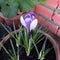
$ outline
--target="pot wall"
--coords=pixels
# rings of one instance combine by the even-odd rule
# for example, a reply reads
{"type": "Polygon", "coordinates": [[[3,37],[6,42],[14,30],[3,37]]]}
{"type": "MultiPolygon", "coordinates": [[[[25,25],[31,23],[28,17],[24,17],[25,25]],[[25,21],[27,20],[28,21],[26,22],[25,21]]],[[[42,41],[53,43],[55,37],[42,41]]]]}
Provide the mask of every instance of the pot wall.
{"type": "Polygon", "coordinates": [[[5,19],[5,23],[11,26],[13,26],[13,21],[16,27],[19,27],[20,23],[20,16],[22,15],[17,15],[16,17],[12,18],[8,19],[10,18],[7,18],[5,19]]]}
{"type": "Polygon", "coordinates": [[[56,56],[56,60],[60,60],[60,38],[57,36],[48,31],[48,34],[42,31],[39,32],[41,32],[46,36],[47,36],[49,40],[52,44],[55,51],[56,56]]]}

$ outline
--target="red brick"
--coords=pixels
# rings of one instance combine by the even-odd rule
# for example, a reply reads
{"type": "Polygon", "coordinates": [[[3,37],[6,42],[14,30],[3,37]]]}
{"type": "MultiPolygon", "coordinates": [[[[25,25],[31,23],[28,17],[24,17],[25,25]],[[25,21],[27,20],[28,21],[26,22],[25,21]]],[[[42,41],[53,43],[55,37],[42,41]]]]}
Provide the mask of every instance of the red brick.
{"type": "MultiPolygon", "coordinates": [[[[58,9],[60,9],[60,4],[59,4],[58,9]]],[[[60,2],[59,2],[60,3],[60,2]]]]}
{"type": "Polygon", "coordinates": [[[45,7],[41,5],[36,5],[35,10],[35,12],[39,13],[47,18],[49,18],[50,19],[53,13],[52,11],[45,7]]]}
{"type": "MultiPolygon", "coordinates": [[[[58,28],[59,27],[55,25],[50,23],[51,22],[46,21],[44,24],[44,26],[48,28],[52,33],[56,34],[58,28]]],[[[37,16],[37,17],[39,24],[43,24],[44,21],[41,17],[37,16]]]]}
{"type": "Polygon", "coordinates": [[[59,27],[55,25],[50,23],[51,22],[47,22],[43,25],[48,28],[51,32],[56,34],[58,28],[59,27]]]}
{"type": "Polygon", "coordinates": [[[60,0],[59,1],[58,3],[60,4],[60,0]]]}
{"type": "Polygon", "coordinates": [[[45,21],[41,18],[41,17],[36,15],[37,20],[38,18],[38,23],[41,24],[45,21]]]}
{"type": "Polygon", "coordinates": [[[60,25],[60,14],[55,13],[55,15],[53,17],[54,22],[59,25],[60,25]]]}
{"type": "Polygon", "coordinates": [[[46,5],[56,8],[57,6],[57,4],[58,0],[47,0],[46,5]]]}
{"type": "Polygon", "coordinates": [[[60,28],[57,33],[57,34],[60,38],[60,28]]]}

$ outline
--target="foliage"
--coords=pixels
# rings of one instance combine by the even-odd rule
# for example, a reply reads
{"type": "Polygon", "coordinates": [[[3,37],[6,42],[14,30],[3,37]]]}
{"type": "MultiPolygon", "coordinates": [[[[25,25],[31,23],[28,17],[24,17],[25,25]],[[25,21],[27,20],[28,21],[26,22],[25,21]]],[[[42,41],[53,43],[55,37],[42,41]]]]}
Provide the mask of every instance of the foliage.
{"type": "MultiPolygon", "coordinates": [[[[50,48],[45,51],[45,47],[47,39],[47,36],[45,41],[46,42],[44,42],[42,47],[41,52],[39,52],[37,46],[36,45],[41,42],[41,41],[45,39],[45,36],[41,33],[37,31],[41,28],[39,28],[37,27],[32,33],[32,35],[29,35],[29,33],[26,28],[22,27],[21,25],[20,30],[17,35],[16,31],[15,34],[15,36],[10,33],[3,24],[1,24],[5,29],[11,36],[12,37],[13,37],[16,43],[16,45],[17,49],[16,47],[17,51],[15,51],[15,46],[13,44],[12,40],[10,38],[10,42],[12,47],[12,49],[14,51],[9,50],[9,52],[0,42],[0,46],[1,44],[3,47],[3,48],[7,54],[8,54],[11,59],[12,60],[19,60],[19,51],[22,52],[20,51],[21,47],[24,47],[25,51],[27,55],[28,56],[29,56],[33,48],[34,47],[35,47],[37,52],[38,58],[39,59],[43,60],[48,53],[49,53],[51,49],[50,48]],[[12,53],[13,52],[13,55],[12,53]]],[[[14,23],[13,26],[14,24],[14,30],[16,30],[15,27],[14,23]]]]}
{"type": "Polygon", "coordinates": [[[43,4],[46,3],[47,0],[38,0],[39,2],[43,4]]]}
{"type": "Polygon", "coordinates": [[[14,0],[0,0],[1,11],[4,15],[6,17],[11,18],[15,16],[16,16],[16,15],[18,11],[18,3],[14,0]]]}
{"type": "Polygon", "coordinates": [[[24,14],[24,12],[28,12],[30,10],[34,9],[34,6],[40,2],[44,2],[46,0],[0,0],[0,7],[1,7],[0,11],[2,12],[5,17],[12,18],[17,15],[18,11],[19,10],[23,12],[24,14]]]}

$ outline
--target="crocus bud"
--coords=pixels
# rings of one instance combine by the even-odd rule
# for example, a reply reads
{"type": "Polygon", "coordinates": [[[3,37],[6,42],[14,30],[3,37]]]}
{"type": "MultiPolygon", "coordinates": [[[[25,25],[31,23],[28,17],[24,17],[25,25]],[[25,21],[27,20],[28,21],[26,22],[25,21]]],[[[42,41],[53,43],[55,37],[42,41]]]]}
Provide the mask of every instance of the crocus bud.
{"type": "Polygon", "coordinates": [[[20,21],[23,26],[29,31],[30,31],[36,28],[36,27],[38,23],[38,22],[37,18],[36,18],[34,13],[32,12],[31,12],[27,14],[23,17],[23,16],[20,17],[20,21]]]}

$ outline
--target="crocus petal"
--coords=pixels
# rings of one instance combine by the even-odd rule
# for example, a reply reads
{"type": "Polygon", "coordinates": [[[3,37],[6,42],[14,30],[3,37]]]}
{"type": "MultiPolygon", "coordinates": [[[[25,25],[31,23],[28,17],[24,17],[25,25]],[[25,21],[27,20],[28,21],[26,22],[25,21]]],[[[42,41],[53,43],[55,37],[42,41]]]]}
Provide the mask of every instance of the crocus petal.
{"type": "Polygon", "coordinates": [[[36,28],[37,24],[38,24],[38,20],[36,19],[32,21],[30,25],[30,31],[36,28]]]}
{"type": "Polygon", "coordinates": [[[21,25],[22,24],[25,28],[26,26],[26,24],[24,19],[22,15],[20,18],[21,25]]]}
{"type": "Polygon", "coordinates": [[[32,20],[30,18],[26,18],[25,21],[26,22],[28,22],[32,20]]]}

